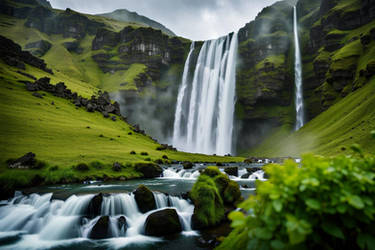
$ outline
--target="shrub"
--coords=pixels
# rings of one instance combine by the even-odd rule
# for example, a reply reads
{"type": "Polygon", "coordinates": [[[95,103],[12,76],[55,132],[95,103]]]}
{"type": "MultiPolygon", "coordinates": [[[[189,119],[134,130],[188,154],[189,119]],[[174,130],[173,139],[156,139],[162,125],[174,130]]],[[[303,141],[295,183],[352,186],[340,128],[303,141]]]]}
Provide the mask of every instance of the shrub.
{"type": "Polygon", "coordinates": [[[37,160],[36,161],[35,165],[30,168],[32,169],[41,169],[47,165],[46,162],[37,160]]]}
{"type": "Polygon", "coordinates": [[[267,182],[257,182],[257,195],[251,197],[239,206],[245,211],[249,211],[248,215],[238,211],[230,213],[229,217],[232,221],[233,231],[218,249],[232,249],[239,247],[250,249],[374,249],[375,235],[375,175],[375,156],[364,156],[359,146],[355,145],[351,148],[360,155],[358,157],[350,156],[340,156],[333,158],[326,158],[309,155],[304,156],[300,167],[292,160],[285,161],[284,166],[274,164],[264,167],[271,177],[267,182]]]}
{"type": "Polygon", "coordinates": [[[138,172],[142,173],[145,178],[151,178],[160,177],[163,171],[161,167],[154,163],[149,162],[145,163],[140,162],[135,164],[135,170],[138,172]]]}
{"type": "Polygon", "coordinates": [[[169,159],[167,155],[163,155],[162,158],[165,159],[169,159]]]}
{"type": "Polygon", "coordinates": [[[89,166],[88,165],[84,163],[81,163],[76,166],[75,167],[76,170],[81,171],[87,171],[89,170],[89,166]]]}
{"type": "Polygon", "coordinates": [[[151,158],[148,157],[148,158],[143,159],[146,161],[151,161],[151,158]]]}
{"type": "Polygon", "coordinates": [[[149,154],[146,152],[141,152],[140,154],[143,156],[147,156],[149,154]]]}
{"type": "Polygon", "coordinates": [[[131,151],[130,153],[131,155],[135,155],[137,153],[135,151],[131,151]]]}

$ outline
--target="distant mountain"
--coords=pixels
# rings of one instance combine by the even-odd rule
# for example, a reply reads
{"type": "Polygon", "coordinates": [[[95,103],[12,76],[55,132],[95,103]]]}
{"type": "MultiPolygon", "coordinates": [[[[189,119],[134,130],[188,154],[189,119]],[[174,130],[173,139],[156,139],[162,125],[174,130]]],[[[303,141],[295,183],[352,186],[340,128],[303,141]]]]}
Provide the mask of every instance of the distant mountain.
{"type": "Polygon", "coordinates": [[[158,29],[169,35],[173,36],[177,36],[174,33],[163,25],[151,19],[144,16],[140,15],[135,12],[132,12],[125,9],[119,9],[109,13],[98,14],[98,16],[101,16],[114,19],[120,21],[128,22],[132,22],[144,24],[153,28],[158,29]]]}

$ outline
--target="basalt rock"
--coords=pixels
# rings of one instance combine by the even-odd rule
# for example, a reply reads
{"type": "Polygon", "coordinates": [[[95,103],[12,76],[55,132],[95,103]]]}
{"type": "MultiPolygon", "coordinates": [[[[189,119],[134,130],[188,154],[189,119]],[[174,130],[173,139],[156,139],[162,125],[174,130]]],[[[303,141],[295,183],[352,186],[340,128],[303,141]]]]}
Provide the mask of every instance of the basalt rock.
{"type": "Polygon", "coordinates": [[[144,185],[140,185],[134,192],[134,196],[138,206],[139,210],[143,213],[156,209],[156,205],[155,198],[152,192],[145,186],[144,185]]]}
{"type": "Polygon", "coordinates": [[[226,167],[224,170],[224,172],[228,174],[229,175],[234,176],[238,176],[238,167],[226,167]]]}
{"type": "Polygon", "coordinates": [[[91,200],[88,205],[87,211],[87,215],[91,218],[93,218],[101,214],[101,208],[103,200],[103,195],[104,194],[100,193],[96,195],[91,199],[91,200]]]}
{"type": "Polygon", "coordinates": [[[36,164],[35,154],[31,152],[30,152],[15,160],[9,161],[8,163],[8,167],[11,168],[33,168],[36,164]]]}
{"type": "Polygon", "coordinates": [[[94,239],[103,239],[111,237],[110,230],[110,220],[109,216],[102,216],[96,223],[92,229],[89,235],[89,238],[94,239]]]}
{"type": "Polygon", "coordinates": [[[151,236],[165,236],[178,233],[182,231],[182,227],[180,222],[179,217],[175,209],[165,209],[163,210],[154,212],[147,217],[145,224],[145,234],[151,236]]]}
{"type": "Polygon", "coordinates": [[[0,35],[0,58],[7,64],[18,68],[24,70],[25,68],[25,63],[40,69],[48,73],[53,74],[52,70],[48,69],[46,64],[43,60],[33,56],[30,52],[26,51],[22,51],[21,47],[17,44],[3,36],[0,35]]]}

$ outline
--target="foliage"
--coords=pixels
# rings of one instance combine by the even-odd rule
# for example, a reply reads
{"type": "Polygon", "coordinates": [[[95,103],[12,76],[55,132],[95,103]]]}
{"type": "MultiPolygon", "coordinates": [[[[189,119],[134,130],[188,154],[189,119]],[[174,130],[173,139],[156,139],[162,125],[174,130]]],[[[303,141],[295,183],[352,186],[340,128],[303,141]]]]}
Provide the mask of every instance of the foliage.
{"type": "Polygon", "coordinates": [[[285,161],[283,166],[274,164],[266,167],[266,171],[270,176],[269,182],[257,182],[257,195],[251,197],[239,206],[246,214],[238,211],[232,212],[229,216],[235,229],[218,249],[224,249],[234,245],[236,241],[245,242],[248,249],[315,249],[319,248],[328,249],[375,249],[375,229],[373,225],[375,221],[375,159],[373,155],[365,156],[358,145],[353,145],[352,149],[356,155],[340,156],[331,158],[309,155],[305,155],[300,166],[292,160],[285,161]]]}

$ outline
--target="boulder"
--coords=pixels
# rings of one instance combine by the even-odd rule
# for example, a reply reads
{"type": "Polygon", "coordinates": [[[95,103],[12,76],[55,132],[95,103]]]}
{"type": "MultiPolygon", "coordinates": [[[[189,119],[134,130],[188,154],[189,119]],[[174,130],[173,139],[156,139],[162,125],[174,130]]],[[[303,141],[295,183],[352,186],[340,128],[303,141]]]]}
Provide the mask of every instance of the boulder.
{"type": "Polygon", "coordinates": [[[31,168],[35,166],[36,164],[35,154],[31,152],[29,152],[23,156],[13,161],[10,161],[8,165],[10,169],[11,168],[27,168],[31,167],[31,168]]]}
{"type": "Polygon", "coordinates": [[[242,179],[248,179],[250,177],[251,173],[248,172],[248,173],[242,175],[241,178],[242,179]]]}
{"type": "Polygon", "coordinates": [[[185,162],[182,164],[184,169],[192,169],[194,165],[193,163],[189,162],[185,162]]]}
{"type": "Polygon", "coordinates": [[[91,218],[93,218],[101,214],[101,207],[103,199],[103,195],[104,194],[100,193],[96,195],[91,199],[91,200],[88,205],[86,214],[91,218]]]}
{"type": "Polygon", "coordinates": [[[151,178],[160,177],[162,173],[162,168],[156,164],[154,163],[137,163],[135,166],[135,170],[143,174],[143,177],[147,178],[151,178]]]}
{"type": "Polygon", "coordinates": [[[246,168],[247,172],[251,174],[256,172],[260,170],[262,170],[262,168],[257,167],[253,167],[251,168],[246,168]]]}
{"type": "Polygon", "coordinates": [[[94,239],[103,239],[111,237],[110,230],[110,220],[109,216],[102,216],[96,223],[92,229],[89,235],[89,238],[94,239]]]}
{"type": "Polygon", "coordinates": [[[127,228],[127,222],[125,217],[124,216],[120,216],[117,220],[118,229],[121,231],[126,232],[127,228]]]}
{"type": "Polygon", "coordinates": [[[229,175],[234,176],[238,176],[238,167],[234,166],[235,167],[228,167],[224,169],[225,170],[223,171],[229,175]]]}
{"type": "Polygon", "coordinates": [[[145,223],[145,234],[151,236],[158,236],[156,237],[171,235],[169,234],[174,234],[178,233],[182,231],[182,227],[180,222],[179,217],[175,209],[165,209],[153,213],[148,216],[145,223]]]}
{"type": "Polygon", "coordinates": [[[32,95],[35,97],[39,98],[43,98],[42,94],[41,94],[37,92],[33,92],[32,95]]]}
{"type": "Polygon", "coordinates": [[[234,181],[230,181],[224,191],[223,196],[222,194],[224,203],[229,204],[233,204],[241,198],[241,194],[240,189],[238,183],[234,181]]]}
{"type": "Polygon", "coordinates": [[[139,210],[143,213],[145,213],[152,210],[156,209],[156,203],[155,198],[152,192],[146,186],[142,185],[141,185],[134,191],[135,199],[136,200],[139,210]]]}

